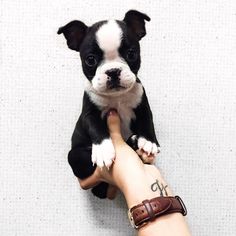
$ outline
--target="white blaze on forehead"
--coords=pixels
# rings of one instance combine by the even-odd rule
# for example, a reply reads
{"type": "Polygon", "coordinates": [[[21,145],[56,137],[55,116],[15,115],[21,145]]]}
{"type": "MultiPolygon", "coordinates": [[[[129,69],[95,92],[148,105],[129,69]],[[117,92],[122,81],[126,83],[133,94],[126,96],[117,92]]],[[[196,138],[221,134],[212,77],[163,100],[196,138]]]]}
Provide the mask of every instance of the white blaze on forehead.
{"type": "Polygon", "coordinates": [[[115,20],[109,20],[109,21],[101,26],[98,30],[96,34],[97,42],[99,46],[104,52],[106,58],[108,59],[112,59],[118,55],[118,48],[120,47],[122,35],[122,31],[121,29],[115,20]]]}

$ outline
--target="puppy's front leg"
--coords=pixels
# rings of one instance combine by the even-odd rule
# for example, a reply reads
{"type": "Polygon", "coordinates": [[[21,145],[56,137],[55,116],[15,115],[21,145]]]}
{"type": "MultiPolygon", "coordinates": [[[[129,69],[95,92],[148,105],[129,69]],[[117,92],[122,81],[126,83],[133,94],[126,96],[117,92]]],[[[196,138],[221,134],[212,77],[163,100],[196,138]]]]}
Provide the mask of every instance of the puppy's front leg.
{"type": "Polygon", "coordinates": [[[142,160],[146,163],[152,163],[154,160],[153,156],[154,158],[160,151],[160,146],[156,138],[153,121],[152,113],[146,96],[145,91],[144,91],[142,99],[142,101],[139,105],[134,111],[135,111],[136,119],[133,124],[132,130],[136,135],[133,136],[129,141],[133,147],[139,150],[138,154],[141,156],[142,160]]]}
{"type": "Polygon", "coordinates": [[[93,164],[97,164],[97,166],[102,167],[104,166],[109,167],[111,166],[115,158],[115,151],[111,138],[110,138],[108,130],[105,119],[103,120],[97,115],[93,113],[93,115],[87,116],[85,118],[85,126],[90,137],[92,142],[92,156],[91,154],[93,164]]]}

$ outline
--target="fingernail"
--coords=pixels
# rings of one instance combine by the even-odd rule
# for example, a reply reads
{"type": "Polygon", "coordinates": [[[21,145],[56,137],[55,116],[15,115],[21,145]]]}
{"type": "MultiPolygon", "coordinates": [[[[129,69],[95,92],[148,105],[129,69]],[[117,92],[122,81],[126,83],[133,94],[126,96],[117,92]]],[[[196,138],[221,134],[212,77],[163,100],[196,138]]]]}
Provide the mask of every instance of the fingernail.
{"type": "Polygon", "coordinates": [[[116,109],[110,109],[108,112],[108,116],[116,115],[117,113],[116,109]]]}

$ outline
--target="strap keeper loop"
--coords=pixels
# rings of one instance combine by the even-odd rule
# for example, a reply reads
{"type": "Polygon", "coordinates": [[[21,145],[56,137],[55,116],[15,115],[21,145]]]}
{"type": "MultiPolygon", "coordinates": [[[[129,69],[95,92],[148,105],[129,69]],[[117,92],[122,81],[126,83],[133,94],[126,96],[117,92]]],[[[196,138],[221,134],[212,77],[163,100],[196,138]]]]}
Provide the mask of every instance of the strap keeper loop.
{"type": "Polygon", "coordinates": [[[150,218],[150,220],[153,220],[155,218],[155,214],[149,200],[145,200],[141,202],[144,204],[144,205],[150,218]]]}

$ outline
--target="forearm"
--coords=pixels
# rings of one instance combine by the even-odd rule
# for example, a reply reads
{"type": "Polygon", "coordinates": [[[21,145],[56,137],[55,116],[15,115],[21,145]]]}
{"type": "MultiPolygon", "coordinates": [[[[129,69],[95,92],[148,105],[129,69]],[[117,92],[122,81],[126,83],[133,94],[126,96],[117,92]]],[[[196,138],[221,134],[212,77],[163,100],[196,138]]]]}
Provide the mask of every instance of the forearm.
{"type": "MultiPolygon", "coordinates": [[[[169,187],[161,175],[159,171],[155,166],[145,165],[141,163],[144,168],[136,168],[135,164],[136,171],[132,170],[128,176],[123,177],[122,173],[119,173],[120,168],[117,169],[117,177],[120,181],[119,186],[125,197],[129,209],[130,208],[141,203],[144,199],[149,199],[161,196],[173,196],[171,189],[169,187]]],[[[138,236],[164,236],[190,236],[190,234],[184,217],[179,213],[173,213],[168,215],[162,216],[149,223],[143,227],[138,230],[138,236]]],[[[116,164],[120,165],[118,161],[114,164],[113,171],[116,171],[116,164]]],[[[129,155],[129,160],[132,161],[132,155],[129,155]]],[[[136,156],[136,160],[140,161],[139,160],[136,156]]],[[[130,165],[126,163],[129,168],[130,165]]]]}

